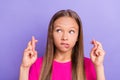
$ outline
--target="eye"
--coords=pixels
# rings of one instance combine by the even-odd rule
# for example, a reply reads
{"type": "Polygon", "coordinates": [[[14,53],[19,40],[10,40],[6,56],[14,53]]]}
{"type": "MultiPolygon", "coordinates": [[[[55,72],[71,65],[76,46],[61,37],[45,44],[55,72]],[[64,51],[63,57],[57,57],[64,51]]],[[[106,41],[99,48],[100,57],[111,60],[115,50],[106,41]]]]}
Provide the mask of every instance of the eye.
{"type": "Polygon", "coordinates": [[[70,34],[74,34],[76,32],[74,30],[70,30],[69,32],[70,34]]]}
{"type": "Polygon", "coordinates": [[[56,29],[56,32],[62,32],[62,30],[60,29],[56,29]]]}

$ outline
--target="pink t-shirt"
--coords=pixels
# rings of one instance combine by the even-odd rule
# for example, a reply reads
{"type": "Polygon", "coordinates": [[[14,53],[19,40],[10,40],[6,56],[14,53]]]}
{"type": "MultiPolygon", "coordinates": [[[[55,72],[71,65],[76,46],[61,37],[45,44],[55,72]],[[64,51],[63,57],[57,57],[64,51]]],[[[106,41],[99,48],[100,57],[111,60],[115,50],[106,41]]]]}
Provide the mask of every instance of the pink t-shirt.
{"type": "MultiPolygon", "coordinates": [[[[71,73],[72,75],[71,66],[71,61],[63,63],[58,62],[54,60],[53,62],[52,75],[52,80],[72,80],[72,76],[71,73]]],[[[42,64],[42,62],[43,58],[38,58],[35,63],[31,66],[29,74],[29,80],[39,80],[39,75],[42,64]]],[[[85,70],[86,76],[86,80],[96,80],[96,74],[93,63],[91,61],[89,58],[84,58],[85,70]]]]}

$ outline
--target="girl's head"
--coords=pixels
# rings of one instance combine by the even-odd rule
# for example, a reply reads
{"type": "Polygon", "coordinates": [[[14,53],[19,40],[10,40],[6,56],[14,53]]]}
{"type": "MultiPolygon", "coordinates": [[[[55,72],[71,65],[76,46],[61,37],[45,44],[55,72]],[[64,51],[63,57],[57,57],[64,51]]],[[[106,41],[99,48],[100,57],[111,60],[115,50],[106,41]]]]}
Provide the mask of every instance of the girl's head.
{"type": "Polygon", "coordinates": [[[78,25],[75,20],[75,19],[68,16],[65,16],[61,17],[55,20],[55,22],[53,24],[53,37],[55,48],[55,54],[59,53],[66,54],[67,54],[67,58],[69,54],[69,56],[70,56],[72,52],[72,50],[77,40],[78,36],[79,29],[78,25]]]}
{"type": "Polygon", "coordinates": [[[50,79],[51,74],[52,70],[52,64],[55,54],[56,51],[69,52],[67,51],[71,52],[72,69],[72,77],[73,79],[71,80],[80,80],[78,79],[84,80],[84,76],[83,59],[84,55],[83,46],[83,36],[82,27],[82,23],[80,19],[80,18],[76,12],[69,9],[67,10],[61,10],[54,14],[49,24],[48,33],[47,43],[45,56],[44,57],[42,69],[41,71],[40,80],[43,80],[50,79]]]}
{"type": "Polygon", "coordinates": [[[48,36],[48,40],[50,39],[52,44],[50,44],[54,46],[54,50],[55,52],[57,48],[58,49],[62,51],[63,49],[63,51],[67,50],[66,51],[71,49],[72,48],[73,48],[78,45],[75,43],[79,43],[79,39],[81,40],[83,39],[81,39],[83,34],[82,33],[82,27],[80,18],[77,14],[77,13],[71,10],[61,10],[57,12],[52,18],[49,25],[48,36]]]}

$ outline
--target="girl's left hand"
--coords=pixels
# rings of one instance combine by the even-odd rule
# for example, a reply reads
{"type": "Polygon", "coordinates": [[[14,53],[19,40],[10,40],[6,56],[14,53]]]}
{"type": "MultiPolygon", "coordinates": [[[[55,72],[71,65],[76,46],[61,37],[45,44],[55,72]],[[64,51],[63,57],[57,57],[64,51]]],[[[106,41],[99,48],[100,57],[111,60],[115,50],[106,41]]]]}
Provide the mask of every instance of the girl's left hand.
{"type": "Polygon", "coordinates": [[[93,39],[91,43],[94,45],[94,46],[91,51],[90,56],[91,59],[93,63],[96,67],[99,66],[103,65],[104,58],[105,54],[105,52],[102,47],[102,44],[99,42],[94,40],[93,39]]]}

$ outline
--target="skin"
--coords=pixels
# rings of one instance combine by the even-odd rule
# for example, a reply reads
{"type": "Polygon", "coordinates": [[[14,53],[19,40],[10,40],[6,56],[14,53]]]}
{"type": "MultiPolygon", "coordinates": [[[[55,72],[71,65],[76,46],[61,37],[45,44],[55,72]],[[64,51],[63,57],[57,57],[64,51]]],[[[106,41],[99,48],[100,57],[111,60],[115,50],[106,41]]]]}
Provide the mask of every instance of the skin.
{"type": "Polygon", "coordinates": [[[103,63],[104,61],[105,52],[102,47],[102,44],[99,42],[95,40],[92,40],[91,44],[95,45],[94,46],[91,51],[90,56],[91,59],[95,67],[97,76],[97,80],[105,80],[104,67],[103,63]]]}
{"type": "Polygon", "coordinates": [[[35,49],[36,44],[37,40],[35,40],[34,36],[32,36],[32,40],[28,42],[28,46],[27,47],[24,51],[22,62],[20,68],[20,73],[19,80],[28,80],[29,70],[32,64],[36,61],[37,57],[37,51],[35,49]]]}
{"type": "MultiPolygon", "coordinates": [[[[74,46],[77,40],[78,32],[78,26],[74,19],[73,19],[69,17],[62,17],[58,19],[57,19],[54,24],[54,28],[53,33],[54,43],[56,47],[56,49],[55,54],[56,54],[54,59],[57,61],[62,62],[66,62],[71,60],[71,53],[72,49],[74,46]]],[[[32,41],[29,41],[28,45],[24,52],[22,62],[20,68],[20,73],[19,80],[28,80],[29,70],[32,64],[36,61],[37,57],[37,50],[36,52],[35,48],[37,41],[34,37],[34,35],[31,40],[32,41]]],[[[102,44],[99,42],[95,40],[92,40],[91,43],[93,45],[93,49],[92,47],[90,54],[90,57],[95,67],[97,76],[97,80],[105,80],[104,69],[103,61],[104,61],[105,52],[102,47],[102,44]]]]}
{"type": "Polygon", "coordinates": [[[62,17],[58,19],[54,22],[54,26],[53,37],[56,48],[55,55],[56,53],[55,58],[55,60],[61,62],[65,62],[70,60],[71,59],[72,49],[74,46],[77,40],[78,34],[78,29],[79,31],[78,27],[79,29],[78,25],[75,20],[69,17],[62,17]]]}

